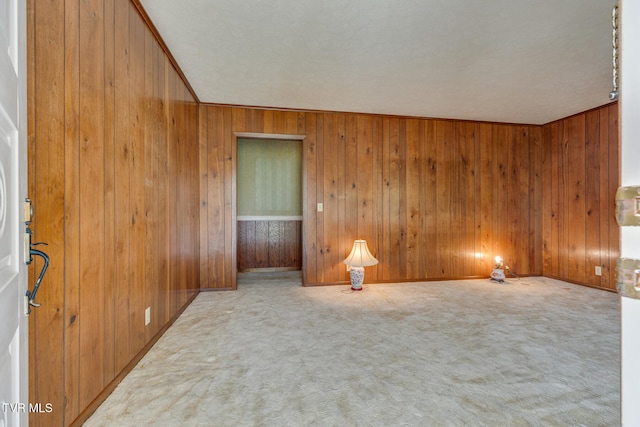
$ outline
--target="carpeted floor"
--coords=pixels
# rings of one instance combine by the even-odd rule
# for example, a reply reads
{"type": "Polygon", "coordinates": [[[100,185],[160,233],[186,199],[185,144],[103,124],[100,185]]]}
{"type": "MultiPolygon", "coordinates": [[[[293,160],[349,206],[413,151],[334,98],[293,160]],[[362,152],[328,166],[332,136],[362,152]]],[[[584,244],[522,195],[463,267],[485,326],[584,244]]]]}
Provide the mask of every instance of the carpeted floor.
{"type": "Polygon", "coordinates": [[[202,292],[90,419],[85,426],[545,426],[619,426],[620,348],[618,295],[545,278],[526,278],[501,284],[483,280],[365,285],[365,291],[353,294],[347,286],[301,288],[299,273],[240,274],[238,292],[202,292]]]}

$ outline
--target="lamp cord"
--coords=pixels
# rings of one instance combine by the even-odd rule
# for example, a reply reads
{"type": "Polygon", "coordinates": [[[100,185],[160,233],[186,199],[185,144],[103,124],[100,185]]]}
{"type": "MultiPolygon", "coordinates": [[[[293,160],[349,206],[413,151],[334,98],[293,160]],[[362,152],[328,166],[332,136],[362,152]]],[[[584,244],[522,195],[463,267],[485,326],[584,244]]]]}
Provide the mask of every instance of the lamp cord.
{"type": "Polygon", "coordinates": [[[363,283],[362,287],[362,291],[357,291],[350,289],[344,289],[340,291],[343,293],[348,294],[359,293],[367,289],[367,288],[363,283]]]}
{"type": "Polygon", "coordinates": [[[505,271],[510,274],[518,280],[520,280],[521,279],[519,275],[518,275],[514,272],[507,266],[505,266],[505,271]]]}

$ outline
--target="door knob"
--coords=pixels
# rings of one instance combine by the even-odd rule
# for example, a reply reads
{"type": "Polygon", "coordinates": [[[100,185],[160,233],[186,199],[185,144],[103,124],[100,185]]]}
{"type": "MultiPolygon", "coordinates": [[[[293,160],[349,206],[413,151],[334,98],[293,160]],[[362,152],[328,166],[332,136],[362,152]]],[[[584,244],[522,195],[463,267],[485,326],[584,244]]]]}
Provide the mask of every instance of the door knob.
{"type": "Polygon", "coordinates": [[[27,290],[25,297],[25,311],[27,315],[31,313],[31,307],[40,307],[39,303],[35,302],[36,295],[41,284],[44,276],[50,264],[50,257],[44,252],[33,247],[43,245],[47,245],[47,243],[41,242],[33,243],[31,242],[33,233],[29,227],[33,213],[30,199],[25,199],[25,219],[26,228],[24,236],[24,247],[25,251],[24,256],[24,260],[27,265],[32,264],[34,255],[43,258],[44,263],[43,267],[38,276],[33,291],[27,290]]]}

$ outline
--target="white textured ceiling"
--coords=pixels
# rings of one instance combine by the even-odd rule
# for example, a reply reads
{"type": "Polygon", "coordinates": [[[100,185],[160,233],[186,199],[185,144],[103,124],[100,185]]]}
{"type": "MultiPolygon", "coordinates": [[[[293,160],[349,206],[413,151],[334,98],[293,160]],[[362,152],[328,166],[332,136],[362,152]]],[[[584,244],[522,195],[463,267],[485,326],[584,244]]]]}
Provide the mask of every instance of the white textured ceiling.
{"type": "Polygon", "coordinates": [[[607,103],[611,84],[611,10],[614,0],[288,0],[140,0],[143,6],[183,71],[201,102],[269,107],[372,113],[519,123],[543,124],[607,103]]]}

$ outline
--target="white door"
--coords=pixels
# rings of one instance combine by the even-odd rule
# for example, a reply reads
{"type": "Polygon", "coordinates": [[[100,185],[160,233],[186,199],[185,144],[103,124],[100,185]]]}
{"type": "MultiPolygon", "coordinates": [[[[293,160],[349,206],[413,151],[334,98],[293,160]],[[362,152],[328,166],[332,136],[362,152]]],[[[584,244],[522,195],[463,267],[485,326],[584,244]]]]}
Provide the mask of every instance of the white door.
{"type": "MultiPolygon", "coordinates": [[[[620,3],[621,59],[620,104],[621,186],[640,186],[640,171],[637,160],[640,155],[640,123],[638,119],[640,112],[640,31],[638,24],[638,17],[640,13],[640,5],[638,1],[625,0],[620,3]]],[[[624,426],[640,426],[640,367],[638,363],[640,356],[640,300],[621,296],[621,421],[624,426]]],[[[627,258],[640,259],[640,227],[621,227],[621,257],[627,258]]]]}
{"type": "Polygon", "coordinates": [[[0,0],[0,427],[13,426],[26,426],[28,422],[28,341],[28,326],[24,303],[27,286],[27,274],[23,251],[24,216],[21,212],[27,189],[26,176],[26,45],[25,41],[26,27],[26,2],[22,0],[0,0]]]}

